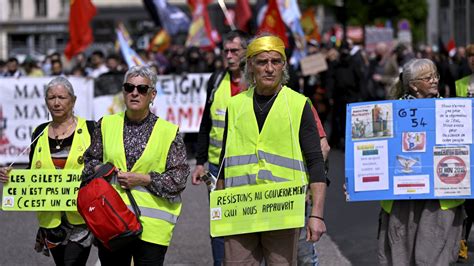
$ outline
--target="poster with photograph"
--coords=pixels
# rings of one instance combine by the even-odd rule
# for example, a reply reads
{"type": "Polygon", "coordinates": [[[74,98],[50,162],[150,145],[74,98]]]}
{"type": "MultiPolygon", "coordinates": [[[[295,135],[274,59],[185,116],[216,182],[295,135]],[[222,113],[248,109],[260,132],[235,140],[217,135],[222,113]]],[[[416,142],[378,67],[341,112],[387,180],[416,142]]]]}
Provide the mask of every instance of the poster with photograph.
{"type": "Polygon", "coordinates": [[[470,169],[470,157],[469,146],[465,145],[460,145],[458,146],[435,146],[433,150],[434,154],[434,188],[435,196],[452,196],[471,195],[470,169]]]}
{"type": "Polygon", "coordinates": [[[377,138],[389,138],[393,136],[393,112],[391,103],[384,103],[380,104],[375,104],[356,106],[352,107],[351,116],[352,140],[359,140],[377,138]]]}

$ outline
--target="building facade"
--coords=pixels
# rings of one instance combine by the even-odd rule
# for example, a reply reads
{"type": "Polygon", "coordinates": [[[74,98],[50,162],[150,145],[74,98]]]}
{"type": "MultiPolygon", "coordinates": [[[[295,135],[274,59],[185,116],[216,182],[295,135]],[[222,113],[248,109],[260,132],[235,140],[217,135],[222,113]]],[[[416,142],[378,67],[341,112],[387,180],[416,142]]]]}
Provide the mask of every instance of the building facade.
{"type": "Polygon", "coordinates": [[[471,43],[474,43],[474,0],[429,0],[429,16],[427,22],[427,43],[431,45],[437,45],[440,38],[445,44],[452,38],[453,38],[457,46],[464,46],[471,43]]]}

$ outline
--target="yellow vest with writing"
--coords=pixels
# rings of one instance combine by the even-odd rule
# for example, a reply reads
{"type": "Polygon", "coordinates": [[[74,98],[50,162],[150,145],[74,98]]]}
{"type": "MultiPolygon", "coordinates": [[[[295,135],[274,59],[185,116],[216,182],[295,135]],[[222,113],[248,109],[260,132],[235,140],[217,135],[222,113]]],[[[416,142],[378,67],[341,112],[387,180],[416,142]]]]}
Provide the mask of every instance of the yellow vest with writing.
{"type": "MultiPolygon", "coordinates": [[[[147,174],[151,172],[164,173],[166,166],[166,162],[170,146],[176,136],[178,130],[177,126],[162,119],[158,119],[154,127],[150,137],[142,154],[131,170],[127,170],[125,149],[123,142],[124,113],[114,114],[116,115],[105,116],[102,120],[103,162],[105,163],[109,162],[124,171],[128,171],[136,173],[147,174]]],[[[141,213],[140,220],[143,227],[142,240],[148,242],[161,245],[168,246],[172,237],[173,229],[176,223],[181,210],[181,202],[180,198],[173,202],[164,198],[156,196],[151,193],[143,186],[137,186],[130,189],[140,209],[141,213]]],[[[130,202],[125,192],[119,185],[116,180],[112,180],[111,182],[127,205],[131,207],[130,202]]]]}
{"type": "Polygon", "coordinates": [[[277,96],[269,112],[261,131],[259,130],[253,107],[254,88],[232,97],[228,109],[228,128],[224,166],[225,174],[225,187],[227,188],[245,185],[260,184],[289,181],[300,181],[307,185],[307,174],[300,146],[299,136],[300,126],[303,110],[306,103],[306,98],[300,94],[293,91],[287,87],[283,87],[277,96]]]}
{"type": "MultiPolygon", "coordinates": [[[[84,167],[82,155],[90,145],[90,135],[88,131],[86,121],[83,119],[78,117],[77,126],[74,133],[73,141],[64,169],[75,169],[82,170],[84,167]]],[[[47,126],[37,141],[31,164],[31,169],[55,169],[51,156],[48,135],[48,126],[47,126]]],[[[61,224],[61,211],[39,211],[37,215],[40,227],[45,228],[55,228],[61,224]]],[[[85,222],[77,211],[69,211],[65,212],[68,222],[75,225],[84,224],[85,222]]]]}
{"type": "Polygon", "coordinates": [[[222,147],[223,136],[224,132],[225,121],[225,117],[227,106],[231,97],[231,85],[230,74],[226,73],[224,77],[214,95],[214,99],[210,107],[210,114],[212,125],[210,132],[209,146],[208,153],[208,162],[215,164],[219,164],[219,159],[222,147]]]}

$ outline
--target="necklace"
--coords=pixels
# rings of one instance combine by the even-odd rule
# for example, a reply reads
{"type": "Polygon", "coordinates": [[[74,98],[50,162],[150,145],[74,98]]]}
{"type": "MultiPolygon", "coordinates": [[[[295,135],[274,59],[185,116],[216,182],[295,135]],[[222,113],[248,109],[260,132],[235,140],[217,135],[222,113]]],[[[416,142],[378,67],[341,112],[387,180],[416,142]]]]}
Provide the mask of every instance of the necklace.
{"type": "Polygon", "coordinates": [[[52,129],[55,136],[56,146],[55,145],[56,150],[60,150],[61,148],[61,146],[66,138],[64,136],[69,132],[73,125],[77,124],[76,123],[75,117],[73,117],[73,121],[69,126],[63,133],[59,134],[57,134],[57,133],[53,126],[51,126],[52,129]],[[59,139],[59,135],[60,136],[62,137],[60,141],[59,139]]]}
{"type": "Polygon", "coordinates": [[[265,113],[264,112],[264,111],[268,105],[272,102],[273,102],[273,101],[278,94],[278,92],[274,94],[263,106],[262,108],[258,103],[256,99],[256,97],[254,97],[255,104],[258,108],[259,109],[261,114],[265,113]]]}

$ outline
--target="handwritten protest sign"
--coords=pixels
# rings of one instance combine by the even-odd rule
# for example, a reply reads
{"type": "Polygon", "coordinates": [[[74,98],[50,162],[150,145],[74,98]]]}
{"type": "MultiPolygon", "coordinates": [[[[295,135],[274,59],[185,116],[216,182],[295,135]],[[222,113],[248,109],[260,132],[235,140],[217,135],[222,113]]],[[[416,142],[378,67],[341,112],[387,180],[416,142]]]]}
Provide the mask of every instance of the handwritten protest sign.
{"type": "Polygon", "coordinates": [[[81,178],[81,170],[67,170],[46,169],[42,170],[12,170],[9,175],[9,182],[3,185],[2,209],[5,211],[73,211],[77,210],[76,203],[77,195],[81,178]]]}
{"type": "Polygon", "coordinates": [[[267,231],[301,227],[304,226],[304,219],[306,187],[299,182],[283,182],[239,187],[215,191],[210,194],[210,211],[211,233],[212,237],[267,231]]]}
{"type": "Polygon", "coordinates": [[[328,67],[327,64],[324,54],[318,53],[317,54],[311,55],[301,59],[301,64],[302,74],[305,76],[318,74],[319,72],[326,71],[328,67]]]}

